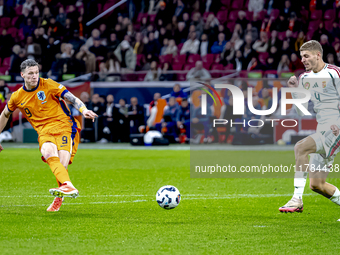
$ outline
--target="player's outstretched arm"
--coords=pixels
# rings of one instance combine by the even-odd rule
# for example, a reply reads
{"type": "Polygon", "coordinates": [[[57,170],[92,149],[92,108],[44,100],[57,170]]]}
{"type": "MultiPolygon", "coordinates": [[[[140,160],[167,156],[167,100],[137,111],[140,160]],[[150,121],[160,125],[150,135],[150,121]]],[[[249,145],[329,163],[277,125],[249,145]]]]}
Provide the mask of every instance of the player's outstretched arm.
{"type": "MultiPolygon", "coordinates": [[[[12,113],[8,110],[7,105],[4,110],[2,112],[0,116],[0,133],[2,132],[6,125],[11,114],[12,113]]],[[[0,143],[0,153],[3,149],[3,148],[0,143]]]]}
{"type": "Polygon", "coordinates": [[[94,123],[95,118],[99,116],[92,111],[87,109],[84,103],[78,98],[74,96],[71,92],[66,92],[63,97],[72,103],[73,106],[82,113],[85,118],[92,119],[94,123]]]}
{"type": "Polygon", "coordinates": [[[299,87],[298,86],[298,81],[296,77],[297,76],[294,76],[290,77],[290,78],[287,83],[288,87],[293,88],[299,87]]]}

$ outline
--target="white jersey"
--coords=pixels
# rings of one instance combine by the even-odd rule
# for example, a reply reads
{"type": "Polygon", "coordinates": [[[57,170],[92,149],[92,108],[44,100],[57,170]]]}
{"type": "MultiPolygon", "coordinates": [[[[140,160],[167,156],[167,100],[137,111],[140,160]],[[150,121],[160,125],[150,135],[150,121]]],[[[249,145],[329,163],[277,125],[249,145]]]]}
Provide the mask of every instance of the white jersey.
{"type": "MultiPolygon", "coordinates": [[[[303,88],[309,91],[311,95],[311,100],[314,105],[314,110],[316,113],[316,119],[318,123],[318,130],[322,126],[328,130],[332,124],[336,124],[340,115],[339,109],[340,95],[340,68],[336,66],[332,65],[326,63],[323,69],[317,73],[315,73],[312,71],[305,72],[301,74],[298,80],[299,84],[299,88],[303,88]]],[[[292,93],[293,98],[299,98],[298,93],[292,93]]],[[[308,102],[304,105],[307,109],[308,102]]],[[[298,111],[301,116],[301,112],[298,111]]]]}

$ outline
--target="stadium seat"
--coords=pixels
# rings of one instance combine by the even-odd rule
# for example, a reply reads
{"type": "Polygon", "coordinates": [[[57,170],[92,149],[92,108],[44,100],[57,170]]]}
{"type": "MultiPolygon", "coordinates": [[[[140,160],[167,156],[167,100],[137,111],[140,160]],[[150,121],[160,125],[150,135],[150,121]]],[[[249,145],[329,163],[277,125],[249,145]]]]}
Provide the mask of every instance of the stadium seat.
{"type": "Polygon", "coordinates": [[[177,45],[178,51],[179,52],[180,52],[184,44],[185,43],[181,43],[177,45]]]}
{"type": "Polygon", "coordinates": [[[186,55],[176,55],[173,59],[172,64],[173,62],[173,65],[181,64],[183,66],[185,64],[186,60],[186,55]]]}
{"type": "Polygon", "coordinates": [[[326,10],[324,15],[324,19],[327,20],[331,20],[333,21],[335,19],[336,11],[334,10],[326,10]]]}
{"type": "Polygon", "coordinates": [[[137,81],[144,81],[144,79],[146,75],[145,73],[141,74],[137,74],[137,81]]]}
{"type": "Polygon", "coordinates": [[[195,65],[193,64],[188,64],[184,65],[183,71],[184,70],[188,70],[189,71],[191,69],[195,67],[195,65]]]}
{"type": "Polygon", "coordinates": [[[193,54],[189,55],[189,56],[187,60],[187,63],[192,63],[194,64],[201,59],[200,55],[198,54],[193,54]]]}
{"type": "Polygon", "coordinates": [[[259,61],[263,64],[266,65],[266,61],[269,56],[269,53],[267,52],[260,52],[258,56],[259,61]]]}
{"type": "Polygon", "coordinates": [[[144,17],[148,17],[148,14],[146,13],[139,13],[137,17],[136,23],[141,23],[141,22],[144,17]]]}
{"type": "Polygon", "coordinates": [[[280,41],[284,41],[286,38],[286,32],[279,32],[278,34],[278,38],[280,41]]]}
{"type": "Polygon", "coordinates": [[[148,15],[149,19],[150,24],[151,23],[154,23],[155,22],[156,14],[151,14],[153,15],[148,15]]]}
{"type": "Polygon", "coordinates": [[[227,22],[227,26],[230,31],[234,31],[235,26],[236,22],[227,22]]]}
{"type": "Polygon", "coordinates": [[[145,58],[144,54],[137,54],[136,62],[137,66],[142,66],[144,64],[145,58]]]}
{"type": "Polygon", "coordinates": [[[215,14],[212,12],[204,12],[203,17],[204,22],[206,22],[207,19],[210,14],[215,14]]]}
{"type": "Polygon", "coordinates": [[[312,31],[314,32],[318,29],[320,22],[321,21],[315,20],[311,21],[310,20],[308,27],[308,31],[312,31]]]}
{"type": "Polygon", "coordinates": [[[208,64],[210,64],[210,66],[213,62],[215,58],[215,54],[208,54],[202,57],[202,62],[208,64]]]}
{"type": "Polygon", "coordinates": [[[6,67],[10,68],[10,65],[11,57],[6,57],[8,58],[4,58],[2,62],[2,66],[1,64],[2,67],[6,67]]]}
{"type": "Polygon", "coordinates": [[[320,20],[322,17],[322,10],[316,10],[312,12],[311,11],[310,19],[313,20],[320,20]]]}
{"type": "Polygon", "coordinates": [[[18,6],[14,8],[15,12],[16,12],[16,16],[20,16],[22,13],[22,11],[23,5],[18,5],[18,6]]]}
{"type": "Polygon", "coordinates": [[[334,20],[326,20],[324,23],[325,29],[329,31],[332,30],[333,26],[334,20]]]}
{"type": "Polygon", "coordinates": [[[183,68],[183,64],[173,64],[172,66],[173,70],[182,70],[183,68]]]}
{"type": "Polygon", "coordinates": [[[228,14],[228,10],[223,10],[225,11],[219,11],[216,16],[217,19],[219,20],[220,24],[224,24],[227,20],[228,14]]]}
{"type": "Polygon", "coordinates": [[[235,10],[234,10],[229,13],[228,22],[229,20],[228,25],[229,23],[230,22],[235,22],[238,18],[238,9],[237,11],[235,10]]]}
{"type": "Polygon", "coordinates": [[[203,68],[207,69],[205,70],[210,70],[211,66],[211,63],[203,62],[203,68]]]}
{"type": "Polygon", "coordinates": [[[233,0],[233,1],[231,5],[231,9],[238,10],[243,9],[244,0],[233,0]]]}
{"type": "Polygon", "coordinates": [[[10,27],[9,29],[8,27],[7,33],[9,34],[14,38],[18,37],[17,36],[18,30],[16,27],[10,27]]]}
{"type": "Polygon", "coordinates": [[[180,81],[186,81],[186,78],[187,72],[183,73],[178,73],[177,76],[177,80],[180,81]]]}
{"type": "Polygon", "coordinates": [[[172,54],[169,54],[165,55],[161,55],[159,58],[160,64],[167,63],[171,63],[172,61],[172,54]]]}
{"type": "Polygon", "coordinates": [[[11,26],[14,27],[17,20],[18,20],[18,16],[14,17],[13,17],[11,21],[11,26]]]}
{"type": "Polygon", "coordinates": [[[233,70],[234,69],[234,65],[231,63],[230,63],[224,67],[224,70],[233,70]]]}
{"type": "Polygon", "coordinates": [[[99,3],[97,3],[98,13],[101,13],[102,11],[102,5],[99,3]]]}
{"type": "Polygon", "coordinates": [[[224,6],[228,7],[229,9],[231,2],[231,0],[221,0],[221,4],[224,6]]]}
{"type": "Polygon", "coordinates": [[[67,6],[66,7],[65,12],[68,13],[72,12],[70,11],[71,7],[75,8],[75,6],[73,5],[69,5],[67,6]]]}
{"type": "Polygon", "coordinates": [[[272,9],[270,16],[271,19],[275,20],[279,17],[280,11],[279,9],[272,9]]]}
{"type": "Polygon", "coordinates": [[[7,17],[2,17],[0,21],[0,26],[3,28],[7,28],[11,26],[11,18],[7,17]]]}
{"type": "Polygon", "coordinates": [[[307,41],[312,40],[312,38],[314,33],[315,32],[311,30],[307,32],[306,37],[307,41]]]}
{"type": "Polygon", "coordinates": [[[300,11],[300,14],[303,21],[308,22],[309,18],[309,11],[304,9],[300,11]]]}
{"type": "Polygon", "coordinates": [[[253,19],[254,13],[252,12],[246,11],[246,19],[251,22],[253,21],[253,19]]]}
{"type": "Polygon", "coordinates": [[[210,72],[212,77],[215,78],[221,77],[223,74],[223,72],[216,72],[218,71],[222,71],[224,70],[224,66],[221,64],[213,64],[211,67],[211,71],[213,72],[210,72]]]}

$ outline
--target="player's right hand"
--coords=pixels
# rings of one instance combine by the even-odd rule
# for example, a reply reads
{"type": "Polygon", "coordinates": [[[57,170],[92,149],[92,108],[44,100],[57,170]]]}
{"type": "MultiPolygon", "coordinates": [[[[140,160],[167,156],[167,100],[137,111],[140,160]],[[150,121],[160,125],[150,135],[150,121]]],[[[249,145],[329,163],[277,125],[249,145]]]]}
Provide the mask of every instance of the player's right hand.
{"type": "Polygon", "coordinates": [[[293,88],[299,87],[298,86],[298,81],[296,77],[297,76],[294,76],[290,77],[290,78],[287,83],[288,87],[293,88]]]}
{"type": "Polygon", "coordinates": [[[0,145],[0,153],[3,149],[3,148],[1,144],[0,145]]]}

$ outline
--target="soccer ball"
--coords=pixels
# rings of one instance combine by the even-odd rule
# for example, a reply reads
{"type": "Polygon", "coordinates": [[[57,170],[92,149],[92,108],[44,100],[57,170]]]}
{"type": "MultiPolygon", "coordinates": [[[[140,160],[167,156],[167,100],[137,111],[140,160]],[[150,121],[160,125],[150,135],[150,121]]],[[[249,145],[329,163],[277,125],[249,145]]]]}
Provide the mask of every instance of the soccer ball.
{"type": "Polygon", "coordinates": [[[180,202],[180,200],[181,196],[179,191],[176,187],[169,185],[167,185],[162,187],[157,191],[156,196],[156,200],[160,207],[164,208],[165,209],[172,209],[176,207],[177,207],[180,202]]]}

